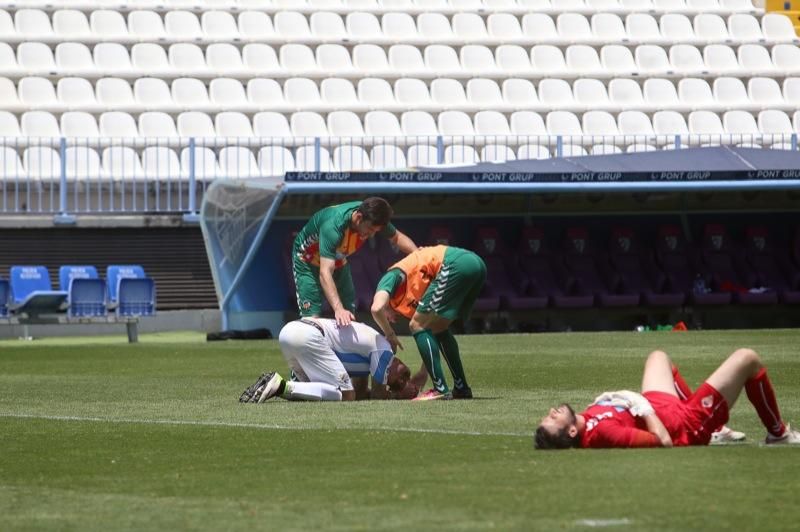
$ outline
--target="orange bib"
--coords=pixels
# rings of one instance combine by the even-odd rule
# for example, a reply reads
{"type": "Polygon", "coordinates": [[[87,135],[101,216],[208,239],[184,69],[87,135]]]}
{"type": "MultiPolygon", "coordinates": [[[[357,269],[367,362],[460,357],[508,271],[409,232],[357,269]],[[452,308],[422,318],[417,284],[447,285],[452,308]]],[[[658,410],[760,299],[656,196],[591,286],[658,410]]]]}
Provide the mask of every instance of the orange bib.
{"type": "Polygon", "coordinates": [[[420,248],[392,266],[388,269],[401,269],[405,275],[405,281],[391,298],[390,305],[395,311],[410,319],[414,314],[419,303],[428,287],[441,268],[448,246],[440,245],[420,248]]]}

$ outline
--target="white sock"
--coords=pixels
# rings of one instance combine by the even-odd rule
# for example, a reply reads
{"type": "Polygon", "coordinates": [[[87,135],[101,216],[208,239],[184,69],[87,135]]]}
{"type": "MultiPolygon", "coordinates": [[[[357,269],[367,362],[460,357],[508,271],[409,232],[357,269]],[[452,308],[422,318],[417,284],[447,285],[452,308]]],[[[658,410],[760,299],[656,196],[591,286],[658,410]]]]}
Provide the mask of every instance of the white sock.
{"type": "Polygon", "coordinates": [[[286,389],[282,397],[288,400],[321,401],[341,401],[342,397],[341,391],[337,388],[329,384],[309,382],[294,382],[286,381],[286,389]]]}

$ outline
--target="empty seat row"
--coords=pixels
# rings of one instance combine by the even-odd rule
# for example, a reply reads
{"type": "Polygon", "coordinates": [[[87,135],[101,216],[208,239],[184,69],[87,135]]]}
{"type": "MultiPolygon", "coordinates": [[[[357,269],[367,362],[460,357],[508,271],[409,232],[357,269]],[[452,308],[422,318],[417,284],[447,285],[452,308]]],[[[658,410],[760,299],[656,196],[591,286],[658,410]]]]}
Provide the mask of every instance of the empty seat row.
{"type": "MultiPolygon", "coordinates": [[[[193,160],[187,147],[178,154],[169,147],[149,147],[144,149],[141,156],[130,147],[105,148],[101,156],[90,147],[67,147],[65,154],[65,176],[66,180],[115,181],[135,182],[140,180],[168,182],[193,176],[197,179],[206,180],[222,177],[241,178],[279,176],[292,171],[347,171],[400,169],[410,167],[448,165],[467,165],[479,162],[500,162],[518,159],[545,159],[558,156],[569,157],[642,152],[677,148],[673,142],[662,146],[635,142],[624,146],[600,143],[589,146],[567,143],[557,146],[526,144],[511,146],[504,144],[488,144],[478,147],[462,144],[445,146],[442,151],[430,144],[413,144],[406,147],[390,144],[379,144],[370,148],[356,145],[341,145],[331,149],[321,146],[318,152],[314,146],[300,146],[294,149],[281,146],[264,146],[255,155],[249,148],[232,146],[220,149],[218,155],[211,148],[195,148],[193,160]]],[[[61,178],[61,160],[58,151],[45,147],[25,148],[21,159],[13,148],[0,147],[0,180],[12,181],[24,179],[57,180],[61,178]]],[[[797,150],[790,142],[771,144],[772,149],[797,150]]],[[[760,143],[739,142],[738,146],[762,148],[760,143]]],[[[709,137],[702,146],[720,145],[709,137]]]]}
{"type": "MultiPolygon", "coordinates": [[[[237,12],[244,10],[259,10],[273,12],[287,9],[308,12],[327,10],[343,13],[354,11],[378,12],[401,11],[413,13],[436,12],[449,13],[467,11],[487,12],[498,11],[523,12],[533,10],[552,13],[571,12],[581,12],[586,13],[599,12],[684,12],[688,13],[709,12],[733,13],[738,12],[762,13],[764,9],[754,6],[752,0],[94,0],[24,0],[24,7],[42,9],[48,11],[60,9],[74,9],[87,10],[106,8],[127,11],[142,9],[162,10],[183,9],[195,11],[218,10],[237,12]]],[[[18,0],[1,0],[0,8],[18,9],[22,3],[18,0]]]]}
{"type": "Polygon", "coordinates": [[[217,111],[234,110],[249,112],[268,110],[287,112],[298,110],[318,111],[345,110],[360,112],[376,109],[395,111],[414,109],[439,111],[448,109],[475,110],[490,108],[501,111],[526,110],[664,110],[725,109],[756,110],[764,108],[794,109],[800,107],[800,77],[786,77],[781,85],[774,78],[754,77],[745,82],[736,77],[718,77],[710,84],[702,78],[683,78],[676,84],[665,78],[649,78],[642,83],[628,78],[605,80],[583,77],[570,84],[567,80],[547,78],[535,81],[517,78],[506,79],[500,83],[488,78],[473,78],[466,82],[444,77],[428,81],[416,78],[400,78],[392,84],[381,78],[363,78],[356,83],[344,78],[326,78],[320,81],[308,78],[288,78],[281,83],[275,79],[253,78],[245,84],[233,78],[214,78],[208,85],[196,78],[177,78],[170,83],[158,78],[139,78],[131,85],[123,78],[100,78],[94,85],[84,78],[71,77],[61,78],[55,86],[45,77],[27,77],[20,79],[16,86],[12,80],[0,77],[0,96],[5,110],[20,111],[31,109],[54,111],[78,110],[92,112],[110,110],[130,112],[153,110],[176,112],[187,110],[217,111]]]}
{"type": "MultiPolygon", "coordinates": [[[[42,111],[30,111],[22,115],[20,126],[13,114],[0,110],[0,136],[5,144],[47,144],[62,136],[73,138],[71,144],[100,145],[118,144],[123,140],[154,145],[166,143],[171,139],[194,138],[207,145],[245,144],[264,145],[265,138],[284,144],[307,144],[314,138],[325,138],[328,144],[346,144],[364,138],[361,142],[374,143],[383,138],[393,138],[392,143],[404,143],[403,137],[487,137],[518,137],[522,136],[551,137],[559,136],[584,137],[580,142],[589,143],[592,136],[715,135],[736,134],[790,136],[800,131],[800,111],[795,111],[793,121],[784,111],[772,109],[759,112],[757,116],[742,110],[727,111],[721,116],[709,109],[690,112],[687,120],[678,111],[657,111],[651,118],[643,111],[622,111],[617,117],[607,111],[589,110],[580,117],[571,111],[553,111],[544,115],[531,111],[517,111],[508,116],[498,111],[479,111],[472,117],[463,111],[443,111],[437,114],[424,111],[406,111],[399,116],[387,111],[370,111],[361,119],[355,112],[335,111],[324,115],[309,111],[295,112],[289,118],[278,112],[261,112],[254,115],[252,122],[241,112],[221,112],[214,116],[198,111],[188,111],[178,115],[176,124],[169,115],[159,112],[142,113],[137,121],[127,112],[107,112],[100,115],[99,126],[91,114],[79,111],[63,113],[59,122],[53,114],[42,111]]],[[[486,139],[474,139],[468,142],[484,143],[486,139]]],[[[630,139],[619,138],[618,142],[629,143],[630,139]]]]}
{"type": "Polygon", "coordinates": [[[272,17],[261,11],[245,11],[237,15],[219,10],[206,11],[199,17],[190,11],[170,10],[163,17],[155,11],[137,10],[129,12],[126,20],[117,10],[97,10],[86,16],[82,11],[71,9],[54,11],[51,19],[45,11],[34,9],[20,9],[12,16],[8,11],[0,10],[0,32],[8,41],[44,40],[55,42],[68,40],[91,42],[214,42],[253,41],[276,42],[426,43],[447,42],[520,42],[598,43],[627,41],[650,42],[794,42],[798,40],[790,19],[783,14],[769,13],[759,19],[752,15],[740,13],[724,18],[718,14],[702,13],[691,18],[679,13],[666,13],[658,19],[647,13],[632,13],[623,18],[615,13],[600,13],[587,17],[578,13],[563,13],[554,17],[538,11],[519,17],[512,13],[493,13],[484,19],[480,14],[459,12],[450,17],[442,13],[423,13],[415,17],[407,12],[392,12],[381,15],[358,11],[343,17],[335,12],[315,11],[308,16],[298,11],[279,11],[272,17]]]}
{"type": "Polygon", "coordinates": [[[676,44],[667,49],[658,45],[638,45],[634,50],[622,45],[605,45],[600,50],[588,45],[570,45],[563,52],[558,46],[543,44],[528,48],[511,44],[499,45],[494,51],[483,45],[464,45],[458,50],[450,45],[428,45],[424,49],[408,44],[395,44],[385,51],[380,45],[358,44],[350,50],[341,45],[324,44],[314,48],[303,44],[285,44],[277,51],[267,44],[247,44],[241,50],[233,44],[221,43],[209,45],[204,52],[199,46],[187,43],[173,44],[167,48],[155,43],[138,43],[129,50],[119,43],[99,43],[91,49],[85,44],[72,42],[57,44],[54,54],[48,45],[40,42],[26,42],[17,46],[16,53],[7,43],[0,43],[0,75],[14,78],[29,75],[99,77],[109,76],[128,77],[156,76],[161,78],[226,76],[239,78],[304,76],[309,77],[436,77],[443,76],[469,78],[478,76],[499,78],[516,77],[536,78],[553,76],[571,78],[588,76],[601,77],[625,76],[754,75],[761,73],[778,76],[800,72],[800,47],[793,44],[780,44],[770,48],[757,44],[743,44],[736,49],[724,44],[708,45],[702,49],[688,44],[676,44]]]}

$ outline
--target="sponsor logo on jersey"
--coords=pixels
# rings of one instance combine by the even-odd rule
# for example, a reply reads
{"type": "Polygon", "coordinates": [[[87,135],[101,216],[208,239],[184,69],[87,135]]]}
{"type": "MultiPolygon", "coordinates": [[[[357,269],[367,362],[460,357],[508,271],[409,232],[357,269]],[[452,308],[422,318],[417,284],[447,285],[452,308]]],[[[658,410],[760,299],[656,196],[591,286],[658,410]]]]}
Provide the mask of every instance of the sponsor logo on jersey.
{"type": "Polygon", "coordinates": [[[714,404],[714,400],[712,395],[704,396],[701,400],[701,404],[704,408],[708,409],[712,408],[713,404],[714,404]]]}
{"type": "Polygon", "coordinates": [[[309,310],[311,306],[311,302],[309,301],[304,301],[303,300],[302,305],[303,310],[309,310]]]}

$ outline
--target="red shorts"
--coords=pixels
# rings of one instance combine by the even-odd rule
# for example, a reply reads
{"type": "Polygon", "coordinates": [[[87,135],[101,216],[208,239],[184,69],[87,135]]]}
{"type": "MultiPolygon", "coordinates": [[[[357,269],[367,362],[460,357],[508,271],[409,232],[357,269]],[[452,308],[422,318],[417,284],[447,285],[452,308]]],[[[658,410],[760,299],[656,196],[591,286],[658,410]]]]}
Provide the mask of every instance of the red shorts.
{"type": "Polygon", "coordinates": [[[659,418],[665,426],[672,438],[674,446],[701,445],[708,445],[712,434],[728,421],[729,411],[726,399],[712,386],[705,381],[685,402],[678,397],[671,394],[655,391],[642,393],[650,402],[659,418]]]}

